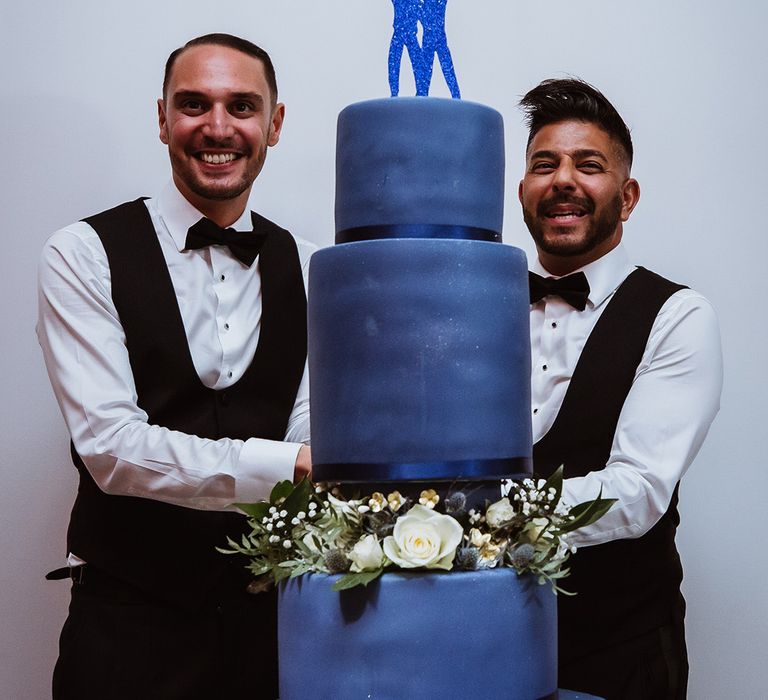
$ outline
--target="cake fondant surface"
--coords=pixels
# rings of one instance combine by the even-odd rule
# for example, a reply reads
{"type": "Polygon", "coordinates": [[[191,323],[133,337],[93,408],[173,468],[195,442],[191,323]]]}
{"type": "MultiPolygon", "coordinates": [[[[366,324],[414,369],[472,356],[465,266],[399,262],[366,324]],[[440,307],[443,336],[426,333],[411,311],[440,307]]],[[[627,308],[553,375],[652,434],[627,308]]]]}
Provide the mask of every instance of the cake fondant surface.
{"type": "Polygon", "coordinates": [[[504,153],[503,120],[497,111],[476,103],[439,98],[404,97],[373,100],[350,105],[339,115],[337,135],[336,194],[336,232],[374,225],[421,224],[475,227],[500,234],[502,229],[504,190],[504,153]]]}
{"type": "MultiPolygon", "coordinates": [[[[517,248],[481,241],[408,239],[371,241],[336,246],[316,253],[312,260],[309,300],[310,364],[314,477],[320,481],[380,479],[364,467],[352,474],[335,465],[357,463],[516,460],[517,467],[503,462],[483,473],[487,479],[527,470],[531,449],[527,283],[525,255],[517,248]]],[[[415,466],[391,476],[397,479],[470,477],[458,467],[449,473],[422,472],[415,466]]]]}
{"type": "Polygon", "coordinates": [[[340,592],[332,591],[332,577],[313,574],[284,582],[279,592],[279,655],[295,662],[281,665],[280,678],[281,700],[348,700],[364,698],[379,700],[459,699],[538,700],[552,695],[557,689],[556,652],[556,599],[548,586],[540,586],[531,575],[518,576],[512,569],[441,573],[390,573],[367,586],[340,592]]]}

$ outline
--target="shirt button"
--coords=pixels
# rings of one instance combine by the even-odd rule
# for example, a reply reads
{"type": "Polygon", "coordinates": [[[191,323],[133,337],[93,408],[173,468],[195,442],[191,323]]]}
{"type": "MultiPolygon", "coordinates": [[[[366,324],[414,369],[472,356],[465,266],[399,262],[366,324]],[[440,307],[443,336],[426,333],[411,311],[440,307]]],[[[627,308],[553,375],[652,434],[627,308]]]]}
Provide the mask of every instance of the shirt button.
{"type": "Polygon", "coordinates": [[[224,274],[221,274],[220,277],[220,281],[225,281],[226,277],[224,274]]]}
{"type": "Polygon", "coordinates": [[[228,378],[232,378],[233,374],[233,372],[231,369],[227,374],[228,378]]]}
{"type": "Polygon", "coordinates": [[[538,408],[534,408],[536,409],[533,409],[533,414],[537,414],[539,409],[538,408]]]}
{"type": "Polygon", "coordinates": [[[542,367],[543,371],[546,371],[548,367],[547,366],[545,363],[542,367]]]}
{"type": "Polygon", "coordinates": [[[224,328],[225,330],[229,330],[230,326],[229,323],[224,323],[224,328]]]}
{"type": "Polygon", "coordinates": [[[557,323],[553,321],[551,324],[552,329],[557,327],[557,323]]]}

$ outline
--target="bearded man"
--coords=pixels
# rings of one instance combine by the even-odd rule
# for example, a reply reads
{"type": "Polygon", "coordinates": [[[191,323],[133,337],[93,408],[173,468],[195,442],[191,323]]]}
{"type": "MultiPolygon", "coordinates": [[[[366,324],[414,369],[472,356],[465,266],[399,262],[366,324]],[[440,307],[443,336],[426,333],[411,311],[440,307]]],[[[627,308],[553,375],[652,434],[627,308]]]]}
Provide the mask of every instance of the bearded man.
{"type": "Polygon", "coordinates": [[[577,79],[545,80],[521,99],[529,127],[525,174],[518,188],[524,216],[538,253],[531,274],[532,410],[535,472],[545,477],[564,464],[564,499],[575,504],[598,496],[618,499],[606,517],[573,535],[572,543],[579,546],[566,587],[578,595],[559,597],[559,686],[592,693],[610,700],[682,699],[686,696],[688,666],[684,632],[685,605],[680,589],[683,571],[675,545],[679,481],[696,455],[719,408],[722,379],[722,363],[717,319],[711,305],[699,294],[631,263],[622,241],[623,227],[640,199],[639,184],[631,176],[633,149],[629,129],[611,103],[595,88],[577,79]]]}

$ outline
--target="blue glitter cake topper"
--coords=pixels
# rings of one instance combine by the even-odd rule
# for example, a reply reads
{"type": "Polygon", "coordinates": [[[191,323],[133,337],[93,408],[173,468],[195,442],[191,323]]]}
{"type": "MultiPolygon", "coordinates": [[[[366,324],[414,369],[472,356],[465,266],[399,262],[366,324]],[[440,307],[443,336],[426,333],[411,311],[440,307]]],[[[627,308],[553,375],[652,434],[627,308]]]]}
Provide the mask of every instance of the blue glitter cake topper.
{"type": "Polygon", "coordinates": [[[435,54],[437,55],[442,71],[452,97],[459,99],[460,93],[447,40],[445,29],[445,16],[447,0],[392,0],[394,8],[393,33],[389,53],[389,76],[390,90],[393,97],[399,95],[399,76],[403,50],[407,48],[414,75],[417,96],[428,96],[431,81],[435,54]],[[422,26],[422,41],[420,46],[418,40],[418,24],[422,26]]]}

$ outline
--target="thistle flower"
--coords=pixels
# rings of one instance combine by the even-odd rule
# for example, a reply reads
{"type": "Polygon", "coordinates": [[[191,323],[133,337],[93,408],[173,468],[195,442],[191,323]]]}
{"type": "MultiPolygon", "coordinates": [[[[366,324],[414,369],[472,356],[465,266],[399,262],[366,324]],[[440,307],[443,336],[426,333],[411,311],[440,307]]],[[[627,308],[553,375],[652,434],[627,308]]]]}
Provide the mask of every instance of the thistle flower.
{"type": "Polygon", "coordinates": [[[457,568],[467,570],[477,570],[480,558],[480,552],[474,547],[468,546],[458,548],[456,555],[456,564],[457,568]]]}
{"type": "Polygon", "coordinates": [[[445,509],[446,513],[455,517],[462,516],[465,512],[467,500],[466,496],[461,490],[450,494],[445,501],[445,509]]]}
{"type": "Polygon", "coordinates": [[[535,549],[533,545],[525,543],[518,546],[512,551],[510,559],[513,566],[518,569],[523,569],[529,565],[533,559],[535,554],[535,549]]]}
{"type": "Polygon", "coordinates": [[[343,551],[339,549],[334,549],[326,552],[323,557],[324,562],[330,573],[334,574],[339,573],[343,573],[349,570],[351,562],[343,551]]]}

